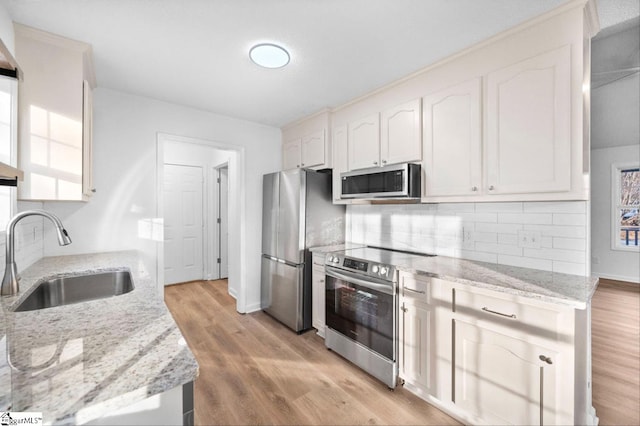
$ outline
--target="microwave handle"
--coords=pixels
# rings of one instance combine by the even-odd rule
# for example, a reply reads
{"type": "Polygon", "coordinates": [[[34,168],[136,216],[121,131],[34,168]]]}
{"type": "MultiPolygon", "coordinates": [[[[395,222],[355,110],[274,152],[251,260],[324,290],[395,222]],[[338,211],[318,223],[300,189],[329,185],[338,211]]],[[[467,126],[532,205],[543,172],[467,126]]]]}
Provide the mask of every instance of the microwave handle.
{"type": "Polygon", "coordinates": [[[339,279],[364,287],[378,291],[387,294],[394,295],[394,287],[392,281],[387,284],[380,284],[370,281],[361,279],[349,274],[342,273],[337,271],[329,266],[326,266],[326,275],[335,278],[339,279]]]}

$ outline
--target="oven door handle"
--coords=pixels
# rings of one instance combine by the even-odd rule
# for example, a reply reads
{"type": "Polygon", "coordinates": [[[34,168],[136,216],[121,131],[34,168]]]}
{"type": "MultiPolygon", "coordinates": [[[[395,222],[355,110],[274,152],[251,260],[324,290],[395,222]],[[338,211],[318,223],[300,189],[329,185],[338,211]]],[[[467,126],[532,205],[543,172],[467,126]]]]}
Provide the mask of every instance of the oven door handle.
{"type": "Polygon", "coordinates": [[[325,270],[325,274],[329,276],[349,282],[354,284],[381,292],[387,294],[394,295],[394,282],[385,282],[381,280],[375,280],[379,281],[384,282],[384,284],[375,282],[373,282],[374,278],[370,278],[371,281],[362,279],[358,277],[343,272],[339,272],[334,268],[330,266],[326,266],[325,270]]]}

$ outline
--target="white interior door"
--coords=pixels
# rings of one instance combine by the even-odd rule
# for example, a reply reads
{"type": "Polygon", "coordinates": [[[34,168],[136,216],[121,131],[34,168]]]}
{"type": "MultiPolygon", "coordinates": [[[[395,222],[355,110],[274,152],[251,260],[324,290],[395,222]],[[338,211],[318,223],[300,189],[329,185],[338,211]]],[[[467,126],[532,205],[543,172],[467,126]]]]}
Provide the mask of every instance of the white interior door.
{"type": "Polygon", "coordinates": [[[165,285],[203,279],[203,171],[201,167],[164,164],[164,233],[165,285]]]}
{"type": "Polygon", "coordinates": [[[220,273],[220,278],[228,278],[228,195],[229,190],[228,175],[228,167],[219,168],[219,204],[218,202],[219,210],[219,239],[220,273]]]}

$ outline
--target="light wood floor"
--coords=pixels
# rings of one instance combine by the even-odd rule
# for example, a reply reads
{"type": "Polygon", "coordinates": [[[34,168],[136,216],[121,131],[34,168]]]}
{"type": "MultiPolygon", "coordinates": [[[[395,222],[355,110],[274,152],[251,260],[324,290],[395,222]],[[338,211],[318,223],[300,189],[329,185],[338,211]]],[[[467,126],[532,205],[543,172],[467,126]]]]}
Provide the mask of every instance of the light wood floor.
{"type": "Polygon", "coordinates": [[[227,294],[227,281],[221,280],[170,286],[165,289],[165,300],[200,365],[200,374],[195,385],[195,423],[200,425],[219,424],[343,424],[395,424],[432,425],[459,424],[453,419],[401,387],[392,392],[384,385],[326,348],[323,340],[312,331],[297,335],[262,312],[240,315],[235,310],[235,300],[227,294]]]}
{"type": "MultiPolygon", "coordinates": [[[[200,374],[195,387],[195,424],[458,424],[455,420],[400,387],[391,393],[384,385],[325,348],[323,340],[311,331],[298,336],[262,312],[239,316],[235,310],[235,300],[227,295],[227,280],[187,283],[165,289],[165,300],[200,365],[200,374]]],[[[602,279],[593,299],[592,311],[593,403],[601,425],[640,425],[640,286],[602,279]]]]}
{"type": "Polygon", "coordinates": [[[640,425],[640,285],[607,280],[601,280],[592,301],[592,359],[593,403],[601,425],[640,425]]]}

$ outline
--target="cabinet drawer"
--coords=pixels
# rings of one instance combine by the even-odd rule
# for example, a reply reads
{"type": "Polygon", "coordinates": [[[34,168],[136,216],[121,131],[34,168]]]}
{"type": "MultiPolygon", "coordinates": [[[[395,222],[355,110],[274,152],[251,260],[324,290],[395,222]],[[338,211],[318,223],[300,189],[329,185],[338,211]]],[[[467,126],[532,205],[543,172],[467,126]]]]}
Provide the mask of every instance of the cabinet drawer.
{"type": "Polygon", "coordinates": [[[431,303],[432,287],[432,282],[430,277],[422,277],[401,275],[401,293],[403,297],[413,299],[413,300],[429,304],[431,303]]]}
{"type": "Polygon", "coordinates": [[[512,300],[456,288],[454,294],[453,312],[458,313],[485,321],[505,323],[515,326],[521,325],[525,331],[551,338],[556,338],[558,319],[560,314],[557,310],[549,309],[524,303],[520,300],[512,300]]]}

